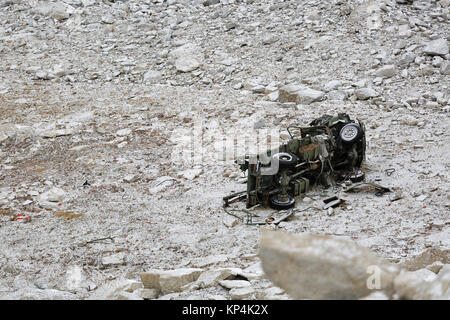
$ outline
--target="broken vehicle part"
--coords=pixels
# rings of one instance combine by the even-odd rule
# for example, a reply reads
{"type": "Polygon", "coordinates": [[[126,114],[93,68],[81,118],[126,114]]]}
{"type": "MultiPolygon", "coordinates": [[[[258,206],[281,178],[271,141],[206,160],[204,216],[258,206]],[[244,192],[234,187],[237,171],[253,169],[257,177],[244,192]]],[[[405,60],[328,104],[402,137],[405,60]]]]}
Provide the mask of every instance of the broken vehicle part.
{"type": "Polygon", "coordinates": [[[389,188],[385,187],[373,182],[360,182],[355,184],[354,184],[344,188],[344,192],[347,192],[356,191],[360,189],[365,186],[369,186],[373,188],[379,192],[384,193],[393,191],[389,188]]]}
{"type": "Polygon", "coordinates": [[[286,129],[292,139],[275,150],[268,150],[254,157],[246,156],[243,161],[239,162],[241,171],[247,171],[247,183],[246,206],[250,208],[258,204],[280,210],[284,210],[294,207],[296,196],[308,192],[313,185],[320,184],[327,187],[333,185],[337,182],[345,180],[353,173],[355,180],[365,179],[363,173],[355,174],[355,170],[360,167],[365,157],[366,144],[364,124],[358,120],[354,122],[346,113],[340,113],[336,116],[325,115],[312,121],[309,127],[303,127],[292,125],[286,129]],[[296,137],[295,131],[299,132],[296,137]]]}
{"type": "Polygon", "coordinates": [[[246,193],[245,189],[244,191],[236,192],[224,197],[223,196],[224,206],[226,207],[233,203],[240,201],[246,198],[245,191],[246,193]]]}

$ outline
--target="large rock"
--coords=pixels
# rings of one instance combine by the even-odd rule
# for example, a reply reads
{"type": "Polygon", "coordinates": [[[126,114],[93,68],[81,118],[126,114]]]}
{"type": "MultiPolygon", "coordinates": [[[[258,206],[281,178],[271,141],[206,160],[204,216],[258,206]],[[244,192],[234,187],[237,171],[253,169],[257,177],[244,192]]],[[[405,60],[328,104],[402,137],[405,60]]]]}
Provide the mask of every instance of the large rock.
{"type": "Polygon", "coordinates": [[[136,290],[133,293],[137,295],[141,298],[145,300],[149,300],[158,298],[159,292],[157,289],[150,289],[144,288],[140,288],[136,290]]]}
{"type": "Polygon", "coordinates": [[[189,283],[196,281],[203,270],[195,268],[181,268],[183,269],[169,270],[152,270],[145,272],[141,273],[140,276],[145,288],[152,289],[152,288],[160,290],[164,294],[172,293],[181,291],[183,286],[189,283]]]}
{"type": "Polygon", "coordinates": [[[154,83],[160,81],[162,77],[162,73],[156,70],[148,70],[143,76],[143,78],[144,82],[149,83],[154,83]]]}
{"type": "Polygon", "coordinates": [[[256,298],[259,300],[271,300],[275,298],[278,296],[285,295],[285,293],[283,289],[276,287],[270,287],[256,293],[256,298]]]}
{"type": "Polygon", "coordinates": [[[397,267],[372,254],[367,248],[360,246],[353,241],[335,236],[316,235],[310,234],[292,235],[285,233],[265,230],[262,236],[260,255],[264,271],[269,278],[278,286],[282,288],[294,299],[357,299],[368,295],[375,289],[391,292],[393,287],[393,280],[399,271],[397,267]]]}
{"type": "Polygon", "coordinates": [[[450,264],[450,249],[431,248],[424,251],[418,255],[411,259],[402,263],[402,267],[410,271],[418,270],[426,267],[437,261],[439,261],[445,264],[450,264]]]}
{"type": "Polygon", "coordinates": [[[428,55],[435,55],[444,56],[448,54],[449,52],[449,48],[447,40],[443,38],[440,38],[429,42],[425,47],[423,52],[428,55]]]}
{"type": "Polygon", "coordinates": [[[420,299],[427,300],[450,300],[450,264],[446,264],[440,271],[436,279],[428,283],[424,284],[424,288],[419,297],[420,299]]]}
{"type": "Polygon", "coordinates": [[[437,277],[435,273],[427,269],[421,269],[414,271],[407,271],[402,273],[395,278],[394,282],[394,286],[396,294],[402,299],[420,299],[428,287],[428,283],[436,279],[437,277]]]}
{"type": "Polygon", "coordinates": [[[279,98],[280,102],[294,102],[298,104],[310,104],[314,102],[322,100],[324,97],[324,92],[312,89],[304,86],[292,85],[287,85],[280,88],[279,93],[279,98]]]}

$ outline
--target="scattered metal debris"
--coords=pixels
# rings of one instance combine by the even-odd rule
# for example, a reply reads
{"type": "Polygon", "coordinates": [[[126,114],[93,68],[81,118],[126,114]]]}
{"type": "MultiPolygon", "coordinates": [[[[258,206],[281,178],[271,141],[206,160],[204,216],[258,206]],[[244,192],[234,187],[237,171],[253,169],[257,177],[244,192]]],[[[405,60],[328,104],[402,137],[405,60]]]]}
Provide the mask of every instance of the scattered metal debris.
{"type": "Polygon", "coordinates": [[[82,187],[84,187],[91,186],[89,182],[87,180],[83,183],[82,187]]]}
{"type": "Polygon", "coordinates": [[[112,240],[110,241],[115,242],[114,237],[109,236],[107,237],[99,238],[87,241],[83,241],[78,243],[78,246],[82,247],[87,245],[88,244],[89,244],[101,241],[108,240],[112,240]]]}
{"type": "Polygon", "coordinates": [[[347,187],[344,187],[344,192],[350,192],[359,190],[361,187],[368,186],[373,188],[378,191],[376,192],[381,194],[382,195],[387,192],[391,192],[392,191],[390,188],[382,186],[374,182],[369,182],[371,181],[367,182],[361,182],[354,184],[351,185],[347,187]]]}
{"type": "Polygon", "coordinates": [[[336,196],[334,196],[323,200],[323,202],[326,204],[322,207],[324,211],[330,208],[336,207],[340,205],[345,202],[344,200],[340,199],[336,196]]]}
{"type": "Polygon", "coordinates": [[[19,213],[13,217],[12,220],[13,221],[21,221],[25,223],[30,222],[31,222],[31,216],[27,215],[29,216],[22,215],[21,213],[19,213]]]}
{"type": "Polygon", "coordinates": [[[395,171],[395,169],[393,168],[389,168],[385,170],[385,172],[387,176],[391,176],[395,171]]]}

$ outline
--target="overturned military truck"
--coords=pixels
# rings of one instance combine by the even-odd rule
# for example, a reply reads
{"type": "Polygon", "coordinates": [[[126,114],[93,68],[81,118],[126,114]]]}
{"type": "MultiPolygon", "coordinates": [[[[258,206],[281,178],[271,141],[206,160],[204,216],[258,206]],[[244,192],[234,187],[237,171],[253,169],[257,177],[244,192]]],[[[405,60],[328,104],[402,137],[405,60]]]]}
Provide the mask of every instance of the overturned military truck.
{"type": "Polygon", "coordinates": [[[340,113],[336,116],[325,115],[312,121],[308,127],[290,126],[287,129],[291,139],[275,151],[271,150],[253,157],[248,156],[236,162],[240,164],[240,169],[247,172],[246,206],[249,208],[258,204],[265,207],[269,206],[275,209],[287,209],[295,206],[295,197],[308,191],[311,186],[318,184],[329,186],[342,181],[349,180],[356,182],[363,179],[363,174],[359,169],[365,157],[366,144],[364,124],[358,120],[354,121],[346,113],[340,113]]]}

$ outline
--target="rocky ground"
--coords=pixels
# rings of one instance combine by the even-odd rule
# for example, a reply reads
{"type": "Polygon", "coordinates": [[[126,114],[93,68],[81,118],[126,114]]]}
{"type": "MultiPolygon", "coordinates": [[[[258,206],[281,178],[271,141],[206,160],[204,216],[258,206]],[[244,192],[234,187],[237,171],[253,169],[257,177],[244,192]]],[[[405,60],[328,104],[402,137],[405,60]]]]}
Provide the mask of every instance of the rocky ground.
{"type": "MultiPolygon", "coordinates": [[[[82,299],[108,296],[106,287],[118,285],[124,293],[121,298],[134,298],[138,289],[141,297],[218,299],[287,296],[261,276],[258,258],[260,234],[262,228],[280,229],[293,233],[307,232],[351,238],[392,263],[405,263],[427,249],[450,249],[449,147],[450,69],[449,38],[450,1],[420,1],[344,1],[237,1],[66,0],[60,1],[0,0],[0,298],[49,298],[82,299]],[[368,147],[364,169],[367,178],[394,189],[401,199],[394,201],[388,193],[378,198],[373,192],[347,193],[317,188],[296,203],[299,209],[320,204],[323,198],[336,192],[347,202],[332,212],[312,209],[300,212],[277,226],[250,226],[222,211],[222,197],[233,191],[244,190],[243,176],[236,165],[219,157],[224,136],[252,136],[255,129],[279,130],[283,138],[288,124],[305,124],[323,114],[345,112],[366,122],[368,147]],[[205,270],[221,268],[220,281],[249,280],[252,288],[231,293],[242,285],[232,287],[212,281],[209,287],[184,288],[187,292],[161,295],[142,290],[140,272],[183,268],[193,282],[205,270]],[[205,158],[182,162],[179,153],[194,146],[201,146],[205,158]],[[295,102],[286,101],[281,94],[288,84],[298,86],[295,102]],[[202,141],[192,132],[201,127],[202,141]]],[[[259,209],[260,216],[272,213],[259,209]]]]}

